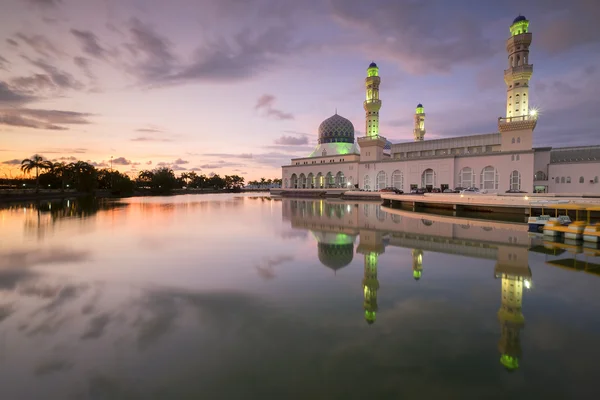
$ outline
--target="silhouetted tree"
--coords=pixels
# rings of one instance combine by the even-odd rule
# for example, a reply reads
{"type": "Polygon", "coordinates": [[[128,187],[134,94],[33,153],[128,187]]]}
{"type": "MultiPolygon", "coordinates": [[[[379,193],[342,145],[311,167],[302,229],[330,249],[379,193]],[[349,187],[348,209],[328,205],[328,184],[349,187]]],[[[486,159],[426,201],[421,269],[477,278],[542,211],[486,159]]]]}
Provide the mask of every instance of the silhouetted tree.
{"type": "Polygon", "coordinates": [[[36,179],[36,193],[39,193],[39,174],[40,170],[46,170],[51,168],[51,164],[49,161],[45,160],[43,156],[36,154],[29,159],[22,160],[21,165],[21,170],[25,173],[30,174],[31,170],[35,169],[36,179]]]}

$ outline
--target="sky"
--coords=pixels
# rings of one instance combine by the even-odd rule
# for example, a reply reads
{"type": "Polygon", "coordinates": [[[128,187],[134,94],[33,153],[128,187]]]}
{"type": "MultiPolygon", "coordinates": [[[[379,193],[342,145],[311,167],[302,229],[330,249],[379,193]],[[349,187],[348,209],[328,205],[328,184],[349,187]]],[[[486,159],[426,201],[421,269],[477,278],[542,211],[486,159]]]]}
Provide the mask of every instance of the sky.
{"type": "Polygon", "coordinates": [[[310,153],[316,144],[319,123],[336,112],[352,121],[357,137],[364,135],[364,80],[369,63],[374,60],[380,68],[381,88],[380,134],[393,142],[412,141],[412,119],[417,102],[425,105],[427,139],[497,132],[497,118],[505,115],[505,86],[502,72],[507,66],[506,41],[512,21],[519,13],[528,17],[533,38],[529,59],[535,68],[530,87],[530,105],[541,111],[534,137],[534,146],[570,146],[599,144],[600,108],[600,2],[596,0],[507,0],[500,2],[485,0],[169,0],[4,0],[0,17],[0,175],[15,176],[21,160],[37,153],[56,161],[84,160],[101,167],[112,166],[135,176],[139,171],[167,165],[178,173],[192,170],[200,174],[239,175],[247,180],[281,177],[281,166],[310,153]]]}

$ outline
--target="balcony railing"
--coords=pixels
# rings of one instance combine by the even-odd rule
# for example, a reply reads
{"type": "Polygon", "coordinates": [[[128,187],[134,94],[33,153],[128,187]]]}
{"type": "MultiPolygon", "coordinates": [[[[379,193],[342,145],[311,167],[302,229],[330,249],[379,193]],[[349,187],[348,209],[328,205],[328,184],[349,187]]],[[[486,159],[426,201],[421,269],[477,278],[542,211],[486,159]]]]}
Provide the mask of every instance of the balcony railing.
{"type": "Polygon", "coordinates": [[[537,119],[537,115],[522,115],[524,116],[504,117],[499,117],[498,120],[499,123],[522,122],[520,121],[536,121],[537,119]]]}
{"type": "Polygon", "coordinates": [[[371,136],[367,136],[356,138],[359,140],[379,139],[387,140],[386,138],[380,135],[375,135],[371,136]]]}
{"type": "Polygon", "coordinates": [[[533,71],[533,65],[523,65],[504,70],[504,75],[510,75],[514,73],[532,73],[533,71]]]}

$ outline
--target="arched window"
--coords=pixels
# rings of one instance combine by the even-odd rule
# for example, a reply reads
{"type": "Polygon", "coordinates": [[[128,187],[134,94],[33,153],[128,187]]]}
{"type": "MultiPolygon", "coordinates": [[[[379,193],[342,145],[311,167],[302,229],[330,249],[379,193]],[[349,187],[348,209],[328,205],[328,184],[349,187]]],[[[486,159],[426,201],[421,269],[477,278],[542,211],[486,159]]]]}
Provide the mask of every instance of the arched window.
{"type": "Polygon", "coordinates": [[[422,174],[422,187],[426,187],[429,186],[434,187],[435,185],[435,172],[431,169],[426,169],[422,174]]]}
{"type": "Polygon", "coordinates": [[[307,188],[313,189],[315,186],[315,182],[313,173],[309,173],[307,179],[307,188]]]}
{"type": "Polygon", "coordinates": [[[288,180],[286,177],[284,180],[284,188],[288,189],[286,188],[288,188],[288,180]]]}
{"type": "Polygon", "coordinates": [[[566,183],[571,183],[571,177],[570,176],[566,178],[566,183]]]}
{"type": "Polygon", "coordinates": [[[513,137],[511,141],[513,145],[515,142],[515,138],[513,137]]]}
{"type": "Polygon", "coordinates": [[[379,190],[385,188],[386,186],[387,177],[385,172],[384,171],[380,171],[377,175],[377,190],[379,190]]]}
{"type": "Polygon", "coordinates": [[[330,188],[334,187],[335,183],[334,176],[330,173],[332,172],[328,172],[325,178],[325,186],[326,188],[330,188]]]}
{"type": "Polygon", "coordinates": [[[316,188],[323,188],[324,186],[324,178],[322,174],[322,173],[319,172],[316,176],[316,188]]]}
{"type": "Polygon", "coordinates": [[[546,174],[542,171],[539,171],[535,173],[534,180],[539,181],[543,181],[547,180],[547,178],[546,174]]]}
{"type": "Polygon", "coordinates": [[[363,189],[368,191],[369,190],[371,189],[370,183],[370,179],[369,175],[365,175],[364,178],[363,189]]]}
{"type": "Polygon", "coordinates": [[[402,217],[396,214],[391,214],[391,220],[395,223],[400,223],[402,218],[402,217]]]}
{"type": "Polygon", "coordinates": [[[458,177],[458,186],[461,187],[466,188],[473,187],[474,185],[474,176],[472,168],[468,167],[465,167],[461,169],[461,170],[458,177]]]}
{"type": "Polygon", "coordinates": [[[498,188],[498,174],[496,169],[492,166],[488,166],[483,168],[481,172],[480,183],[480,189],[493,190],[498,188]]]}
{"type": "Polygon", "coordinates": [[[301,175],[300,173],[299,180],[300,181],[299,184],[300,188],[306,188],[306,176],[302,173],[301,175]]]}
{"type": "Polygon", "coordinates": [[[596,177],[595,175],[594,179],[594,183],[598,183],[599,180],[597,175],[596,177]]]}
{"type": "Polygon", "coordinates": [[[335,177],[335,183],[336,187],[340,188],[344,188],[346,185],[345,177],[343,173],[341,171],[337,173],[335,177]]]}
{"type": "Polygon", "coordinates": [[[298,181],[297,176],[296,174],[292,174],[291,179],[291,187],[293,188],[297,188],[298,186],[298,181]]]}
{"type": "Polygon", "coordinates": [[[510,176],[510,189],[513,190],[520,190],[521,182],[521,176],[519,172],[515,170],[512,172],[510,176]]]}
{"type": "Polygon", "coordinates": [[[392,186],[398,189],[402,190],[403,188],[403,172],[399,170],[395,170],[392,174],[391,181],[392,179],[392,186]]]}
{"type": "Polygon", "coordinates": [[[520,143],[521,142],[520,137],[517,137],[517,143],[520,143]]]}
{"type": "Polygon", "coordinates": [[[580,176],[579,181],[579,183],[584,183],[584,177],[582,176],[580,176]]]}
{"type": "Polygon", "coordinates": [[[562,181],[559,183],[565,183],[565,177],[563,177],[565,176],[561,177],[560,181],[562,181]]]}

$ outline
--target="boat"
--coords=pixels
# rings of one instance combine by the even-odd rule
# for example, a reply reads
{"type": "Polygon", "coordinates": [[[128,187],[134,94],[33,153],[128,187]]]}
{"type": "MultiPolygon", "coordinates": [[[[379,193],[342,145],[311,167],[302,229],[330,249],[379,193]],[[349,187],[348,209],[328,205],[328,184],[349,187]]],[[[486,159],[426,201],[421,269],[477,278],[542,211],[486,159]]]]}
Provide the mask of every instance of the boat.
{"type": "Polygon", "coordinates": [[[541,232],[543,228],[543,227],[552,217],[549,215],[540,215],[538,216],[530,216],[528,219],[529,232],[541,232]]]}

